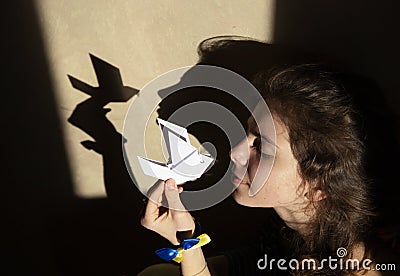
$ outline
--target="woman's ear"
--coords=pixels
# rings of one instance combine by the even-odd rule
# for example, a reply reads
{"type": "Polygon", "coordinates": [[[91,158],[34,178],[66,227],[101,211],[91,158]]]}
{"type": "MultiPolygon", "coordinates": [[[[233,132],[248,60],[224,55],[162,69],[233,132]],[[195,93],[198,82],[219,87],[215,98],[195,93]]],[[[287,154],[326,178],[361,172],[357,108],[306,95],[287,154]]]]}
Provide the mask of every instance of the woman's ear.
{"type": "Polygon", "coordinates": [[[318,201],[322,200],[326,198],[326,193],[320,189],[316,188],[312,188],[312,191],[309,191],[304,194],[304,195],[307,199],[307,200],[315,202],[318,201]]]}

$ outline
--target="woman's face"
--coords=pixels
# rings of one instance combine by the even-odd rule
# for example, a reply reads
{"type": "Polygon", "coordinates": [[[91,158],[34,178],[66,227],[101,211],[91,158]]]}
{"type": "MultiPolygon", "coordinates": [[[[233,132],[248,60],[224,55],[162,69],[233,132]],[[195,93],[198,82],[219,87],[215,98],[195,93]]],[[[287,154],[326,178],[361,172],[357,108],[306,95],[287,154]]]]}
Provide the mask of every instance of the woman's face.
{"type": "Polygon", "coordinates": [[[232,149],[230,155],[234,165],[232,171],[232,181],[237,187],[233,194],[235,201],[242,205],[254,207],[288,207],[305,203],[305,197],[298,193],[303,190],[298,188],[302,181],[297,171],[297,161],[293,155],[290,146],[288,132],[286,128],[276,116],[271,116],[264,111],[264,113],[258,104],[253,114],[255,118],[250,117],[248,121],[248,131],[247,138],[242,140],[239,144],[232,149]]]}

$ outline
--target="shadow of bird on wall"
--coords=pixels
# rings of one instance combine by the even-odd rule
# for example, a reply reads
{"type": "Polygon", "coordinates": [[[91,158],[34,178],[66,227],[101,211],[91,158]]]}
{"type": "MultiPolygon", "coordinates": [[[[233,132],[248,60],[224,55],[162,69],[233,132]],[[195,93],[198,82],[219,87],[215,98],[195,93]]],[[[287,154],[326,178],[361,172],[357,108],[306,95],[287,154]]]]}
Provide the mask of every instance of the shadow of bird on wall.
{"type": "Polygon", "coordinates": [[[103,107],[112,102],[126,102],[134,96],[138,94],[140,90],[124,85],[119,68],[92,54],[89,55],[97,77],[98,83],[97,87],[90,85],[70,75],[68,77],[71,83],[72,87],[90,96],[88,99],[78,104],[69,118],[68,122],[77,127],[93,138],[93,141],[88,140],[80,142],[86,149],[93,150],[102,155],[103,159],[104,173],[104,181],[108,198],[119,198],[124,197],[133,190],[133,184],[126,169],[122,152],[122,136],[108,119],[106,115],[112,109],[103,107]]]}

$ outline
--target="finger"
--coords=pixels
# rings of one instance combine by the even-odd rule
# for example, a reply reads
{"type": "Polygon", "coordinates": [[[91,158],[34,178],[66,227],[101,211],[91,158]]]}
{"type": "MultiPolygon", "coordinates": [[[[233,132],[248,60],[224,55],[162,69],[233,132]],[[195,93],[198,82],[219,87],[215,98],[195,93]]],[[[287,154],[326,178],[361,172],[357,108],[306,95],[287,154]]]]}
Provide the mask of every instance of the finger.
{"type": "Polygon", "coordinates": [[[152,201],[157,204],[161,203],[163,192],[164,194],[164,186],[165,182],[161,180],[159,180],[151,187],[149,189],[147,193],[147,197],[152,201]]]}
{"type": "Polygon", "coordinates": [[[168,208],[171,210],[178,210],[182,211],[185,210],[185,209],[180,199],[179,195],[179,191],[177,186],[175,180],[171,179],[168,179],[165,183],[165,196],[168,204],[168,208]]]}
{"type": "Polygon", "coordinates": [[[161,181],[152,186],[156,188],[152,189],[150,196],[149,194],[149,199],[147,203],[143,219],[152,221],[156,220],[159,216],[160,206],[160,204],[164,190],[164,181],[161,181]]]}
{"type": "Polygon", "coordinates": [[[165,196],[168,204],[169,212],[174,223],[176,228],[176,232],[188,232],[192,233],[194,227],[194,223],[193,219],[186,209],[182,203],[180,199],[179,193],[179,189],[173,179],[166,180],[165,189],[165,196]]]}

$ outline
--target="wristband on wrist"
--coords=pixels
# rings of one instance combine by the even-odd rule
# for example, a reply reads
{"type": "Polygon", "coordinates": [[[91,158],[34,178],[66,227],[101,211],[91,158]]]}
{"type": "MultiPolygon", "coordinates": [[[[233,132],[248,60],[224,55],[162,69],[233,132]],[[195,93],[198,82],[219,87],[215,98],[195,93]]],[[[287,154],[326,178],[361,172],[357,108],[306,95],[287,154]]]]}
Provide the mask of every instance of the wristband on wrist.
{"type": "Polygon", "coordinates": [[[209,243],[211,241],[210,237],[206,234],[202,234],[196,238],[191,238],[183,240],[180,245],[181,246],[176,249],[168,248],[162,248],[155,251],[156,254],[162,259],[166,261],[170,261],[172,260],[178,263],[182,262],[183,256],[183,252],[186,250],[197,248],[209,243]]]}

